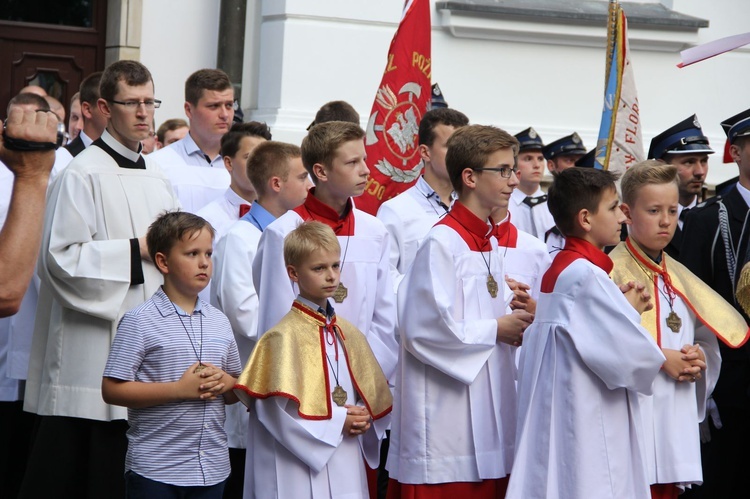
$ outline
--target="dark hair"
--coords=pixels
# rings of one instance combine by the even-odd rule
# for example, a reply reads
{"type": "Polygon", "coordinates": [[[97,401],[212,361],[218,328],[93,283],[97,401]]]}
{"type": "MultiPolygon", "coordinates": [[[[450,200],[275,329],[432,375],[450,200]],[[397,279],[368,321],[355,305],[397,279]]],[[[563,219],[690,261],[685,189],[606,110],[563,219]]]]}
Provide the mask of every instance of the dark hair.
{"type": "Polygon", "coordinates": [[[318,163],[330,168],[335,153],[341,145],[347,142],[364,138],[365,132],[359,125],[348,122],[332,121],[313,126],[303,140],[301,146],[301,156],[304,165],[314,182],[317,180],[313,172],[313,166],[318,163]]]}
{"type": "Polygon", "coordinates": [[[99,71],[100,72],[95,72],[87,76],[81,83],[79,87],[80,99],[81,102],[86,102],[92,106],[96,106],[97,102],[100,97],[100,84],[103,72],[99,71]]]}
{"type": "Polygon", "coordinates": [[[129,86],[141,86],[151,82],[153,86],[153,79],[151,73],[144,65],[139,62],[130,60],[121,60],[111,64],[102,72],[99,88],[99,97],[111,102],[116,97],[118,90],[118,82],[122,80],[129,86]]]}
{"type": "Polygon", "coordinates": [[[239,151],[241,140],[245,137],[259,137],[267,140],[271,140],[272,136],[270,129],[266,123],[251,121],[252,122],[238,123],[234,124],[228,132],[222,136],[221,140],[220,153],[222,157],[227,156],[233,157],[239,151]]]}
{"type": "Polygon", "coordinates": [[[469,124],[469,120],[467,116],[459,111],[449,108],[436,108],[425,113],[420,122],[419,127],[419,144],[431,147],[435,139],[434,129],[439,125],[451,126],[457,129],[469,124]]]}
{"type": "Polygon", "coordinates": [[[605,170],[581,167],[572,167],[554,175],[553,182],[548,191],[548,206],[557,227],[565,236],[572,235],[576,226],[575,221],[580,211],[585,209],[593,214],[597,213],[604,191],[616,190],[615,183],[618,177],[615,173],[605,170]]]}
{"type": "Polygon", "coordinates": [[[185,82],[185,101],[196,106],[203,94],[203,90],[224,91],[233,87],[228,75],[224,71],[217,69],[201,69],[191,74],[185,82]]]}
{"type": "Polygon", "coordinates": [[[174,118],[167,120],[160,125],[156,133],[158,141],[163,144],[165,140],[166,133],[169,131],[173,131],[182,128],[189,128],[188,123],[184,119],[174,118]]]}
{"type": "Polygon", "coordinates": [[[323,105],[317,112],[314,120],[308,128],[308,130],[313,126],[319,124],[332,121],[342,121],[360,124],[360,117],[356,110],[348,103],[341,100],[331,101],[323,105]]]}
{"type": "Polygon", "coordinates": [[[485,166],[490,155],[500,150],[511,149],[515,160],[518,152],[519,144],[517,139],[505,131],[494,126],[476,125],[467,125],[456,130],[449,139],[447,144],[448,148],[445,159],[447,171],[454,189],[460,195],[463,191],[463,184],[462,173],[466,168],[477,169],[485,166]]]}
{"type": "Polygon", "coordinates": [[[211,234],[213,239],[215,231],[208,221],[198,216],[188,212],[180,211],[163,212],[150,226],[146,236],[149,254],[154,262],[156,253],[168,254],[176,242],[181,240],[186,236],[191,237],[202,229],[207,229],[211,234]]]}
{"type": "Polygon", "coordinates": [[[301,153],[300,148],[294,144],[272,141],[268,141],[260,144],[254,149],[247,162],[247,174],[249,179],[259,196],[265,196],[267,185],[269,179],[275,176],[279,177],[281,180],[286,181],[289,175],[289,160],[300,157],[301,153]]]}
{"type": "Polygon", "coordinates": [[[50,111],[50,107],[48,102],[45,98],[33,93],[24,92],[13,97],[9,102],[6,111],[6,115],[10,113],[11,107],[15,105],[28,105],[35,106],[37,110],[44,111],[50,111]]]}

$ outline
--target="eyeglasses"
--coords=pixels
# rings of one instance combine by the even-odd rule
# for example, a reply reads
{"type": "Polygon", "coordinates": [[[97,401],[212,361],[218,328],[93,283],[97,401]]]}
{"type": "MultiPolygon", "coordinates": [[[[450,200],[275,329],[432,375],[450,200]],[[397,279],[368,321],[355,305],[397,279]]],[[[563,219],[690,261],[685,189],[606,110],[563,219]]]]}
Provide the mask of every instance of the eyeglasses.
{"type": "Polygon", "coordinates": [[[133,100],[125,101],[109,100],[110,103],[118,104],[123,106],[130,111],[134,111],[143,105],[148,109],[156,109],[160,107],[162,101],[155,99],[151,100],[137,101],[133,100]]]}
{"type": "Polygon", "coordinates": [[[477,171],[490,171],[499,172],[501,177],[506,178],[510,178],[512,173],[518,174],[518,168],[516,167],[511,168],[507,167],[502,167],[498,168],[492,167],[482,167],[478,168],[472,168],[472,170],[477,171]]]}

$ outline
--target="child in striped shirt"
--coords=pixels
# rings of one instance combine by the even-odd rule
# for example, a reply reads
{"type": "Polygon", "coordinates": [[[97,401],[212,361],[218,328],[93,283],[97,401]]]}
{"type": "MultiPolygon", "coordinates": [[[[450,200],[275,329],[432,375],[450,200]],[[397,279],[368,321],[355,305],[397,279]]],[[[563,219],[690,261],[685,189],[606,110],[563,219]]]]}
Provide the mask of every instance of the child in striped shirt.
{"type": "Polygon", "coordinates": [[[128,445],[125,474],[127,498],[163,497],[178,493],[180,497],[221,498],[230,469],[226,434],[224,430],[225,403],[235,403],[237,398],[231,390],[242,368],[229,320],[217,309],[199,299],[198,294],[209,282],[212,269],[211,261],[213,229],[204,219],[186,212],[171,212],[161,216],[150,227],[147,236],[149,254],[164,277],[164,285],[146,302],[125,314],[118,327],[103,375],[102,392],[105,402],[128,407],[128,445]]]}

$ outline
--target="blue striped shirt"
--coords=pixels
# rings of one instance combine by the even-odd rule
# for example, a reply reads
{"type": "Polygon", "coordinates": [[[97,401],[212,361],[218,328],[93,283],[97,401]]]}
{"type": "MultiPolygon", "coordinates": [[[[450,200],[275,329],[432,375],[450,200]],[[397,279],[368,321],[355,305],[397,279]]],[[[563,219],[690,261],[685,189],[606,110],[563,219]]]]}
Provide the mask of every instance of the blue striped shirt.
{"type": "MultiPolygon", "coordinates": [[[[219,310],[198,299],[194,313],[189,315],[176,308],[160,288],[149,300],[125,314],[120,323],[105,368],[103,376],[125,381],[154,382],[177,382],[187,368],[198,360],[196,350],[203,361],[213,364],[236,378],[241,373],[241,363],[229,321],[219,310]]],[[[181,486],[202,486],[213,485],[227,479],[230,469],[226,435],[224,429],[225,411],[223,397],[211,401],[187,400],[138,409],[128,409],[128,446],[125,468],[154,481],[181,486]]]]}

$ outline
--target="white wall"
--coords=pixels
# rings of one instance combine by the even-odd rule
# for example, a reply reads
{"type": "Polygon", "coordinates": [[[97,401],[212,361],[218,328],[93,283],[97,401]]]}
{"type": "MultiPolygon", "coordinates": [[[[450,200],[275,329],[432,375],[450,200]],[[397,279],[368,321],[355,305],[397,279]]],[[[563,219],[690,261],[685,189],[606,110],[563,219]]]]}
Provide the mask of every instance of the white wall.
{"type": "Polygon", "coordinates": [[[216,67],[218,38],[220,0],[143,0],[142,35],[140,57],[141,62],[149,68],[154,78],[157,99],[162,100],[162,107],[156,111],[155,119],[157,127],[164,121],[171,118],[187,119],[184,113],[184,82],[191,73],[199,69],[216,67]]]}
{"type": "MultiPolygon", "coordinates": [[[[432,55],[433,81],[439,83],[450,105],[466,113],[473,122],[499,125],[514,134],[532,124],[547,142],[577,130],[589,149],[594,146],[601,114],[606,26],[587,27],[530,22],[522,23],[487,17],[453,16],[435,10],[432,0],[432,55]]],[[[344,99],[355,105],[365,124],[384,68],[387,50],[401,14],[402,0],[314,0],[262,0],[261,19],[255,19],[260,33],[257,69],[246,72],[245,90],[252,85],[257,92],[257,104],[245,116],[269,122],[276,138],[299,143],[319,106],[332,99],[344,99]]],[[[682,13],[710,20],[710,27],[690,32],[630,28],[631,52],[641,106],[642,133],[647,150],[651,137],[696,112],[717,153],[710,163],[709,182],[717,182],[736,174],[736,167],[720,163],[724,137],[718,122],[750,106],[744,83],[750,79],[750,50],[743,49],[678,70],[679,51],[695,44],[746,31],[750,3],[745,0],[723,0],[720,10],[715,3],[698,0],[671,0],[672,8],[682,13]]]]}

